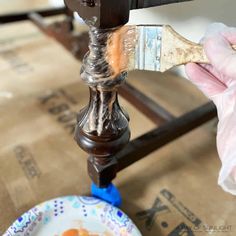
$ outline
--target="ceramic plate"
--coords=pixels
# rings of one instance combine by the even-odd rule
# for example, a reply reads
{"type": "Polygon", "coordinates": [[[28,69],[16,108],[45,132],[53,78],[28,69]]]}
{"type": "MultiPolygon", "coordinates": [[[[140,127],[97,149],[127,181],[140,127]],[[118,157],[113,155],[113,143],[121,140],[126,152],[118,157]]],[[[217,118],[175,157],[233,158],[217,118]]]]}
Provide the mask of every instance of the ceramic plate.
{"type": "Polygon", "coordinates": [[[52,200],[41,204],[35,207],[17,219],[17,220],[7,231],[3,236],[141,236],[140,232],[131,220],[120,210],[101,200],[91,197],[86,197],[70,196],[52,200]]]}

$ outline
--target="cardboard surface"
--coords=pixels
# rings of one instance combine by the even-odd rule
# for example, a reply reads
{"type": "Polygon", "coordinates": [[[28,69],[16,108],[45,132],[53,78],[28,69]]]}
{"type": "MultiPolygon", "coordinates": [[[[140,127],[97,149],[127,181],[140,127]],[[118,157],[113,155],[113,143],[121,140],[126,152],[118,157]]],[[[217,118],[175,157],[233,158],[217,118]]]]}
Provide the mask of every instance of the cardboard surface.
{"type": "MultiPolygon", "coordinates": [[[[85,195],[89,194],[90,181],[86,172],[86,154],[78,148],[73,138],[73,129],[75,122],[75,113],[88,103],[88,89],[79,79],[80,64],[57,43],[41,34],[32,24],[26,22],[1,26],[0,31],[0,112],[1,116],[0,133],[0,233],[4,232],[16,218],[35,205],[58,196],[71,195],[85,195]]],[[[114,182],[120,190],[123,198],[122,208],[135,222],[145,236],[172,236],[187,235],[204,236],[208,235],[227,236],[234,236],[236,232],[236,226],[235,197],[223,192],[217,185],[217,177],[220,166],[215,146],[215,137],[211,122],[155,152],[144,159],[122,171],[114,182]]],[[[187,81],[170,74],[163,74],[135,72],[129,75],[129,82],[146,93],[166,107],[177,116],[205,102],[205,98],[187,81]]],[[[126,101],[120,99],[121,104],[130,113],[132,137],[136,137],[155,127],[155,125],[126,101]]]]}
{"type": "Polygon", "coordinates": [[[8,14],[17,13],[35,10],[39,10],[51,7],[56,7],[61,5],[63,1],[59,0],[11,0],[9,1],[5,0],[1,0],[0,3],[0,14],[8,14]]]}

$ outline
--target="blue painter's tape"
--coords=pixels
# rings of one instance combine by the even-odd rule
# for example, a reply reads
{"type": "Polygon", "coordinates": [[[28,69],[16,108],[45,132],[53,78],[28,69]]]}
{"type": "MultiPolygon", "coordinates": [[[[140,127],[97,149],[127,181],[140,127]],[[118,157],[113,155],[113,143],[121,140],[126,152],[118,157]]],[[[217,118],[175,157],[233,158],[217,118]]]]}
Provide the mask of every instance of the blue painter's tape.
{"type": "Polygon", "coordinates": [[[117,207],[120,207],[122,202],[121,196],[117,188],[112,184],[111,184],[106,188],[100,188],[96,185],[93,182],[91,186],[91,191],[93,196],[101,199],[117,207]]]}

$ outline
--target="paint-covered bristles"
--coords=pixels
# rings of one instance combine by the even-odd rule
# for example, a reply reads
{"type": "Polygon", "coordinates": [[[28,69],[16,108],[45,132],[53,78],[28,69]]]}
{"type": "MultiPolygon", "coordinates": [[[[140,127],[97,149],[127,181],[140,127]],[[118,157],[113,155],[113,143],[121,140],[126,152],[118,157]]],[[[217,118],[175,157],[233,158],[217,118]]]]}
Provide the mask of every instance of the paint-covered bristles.
{"type": "Polygon", "coordinates": [[[124,26],[120,28],[111,33],[108,39],[106,59],[114,73],[114,77],[125,71],[129,70],[130,67],[133,67],[134,61],[135,48],[136,46],[137,41],[136,26],[124,26]]]}

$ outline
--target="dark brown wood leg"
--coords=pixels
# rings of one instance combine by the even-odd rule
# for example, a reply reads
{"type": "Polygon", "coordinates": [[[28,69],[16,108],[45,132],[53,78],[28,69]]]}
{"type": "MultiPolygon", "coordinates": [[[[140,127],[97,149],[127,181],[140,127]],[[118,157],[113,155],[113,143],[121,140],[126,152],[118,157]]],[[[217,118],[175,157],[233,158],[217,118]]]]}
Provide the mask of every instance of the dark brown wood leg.
{"type": "MultiPolygon", "coordinates": [[[[4,15],[0,15],[0,24],[8,23],[13,22],[27,20],[29,19],[29,13],[32,13],[28,11],[27,12],[13,13],[6,14],[4,15]]],[[[48,16],[52,16],[56,15],[63,14],[67,13],[67,11],[66,7],[61,7],[57,8],[50,8],[41,10],[31,11],[37,13],[44,17],[48,16]]]]}
{"type": "Polygon", "coordinates": [[[93,87],[90,87],[90,100],[89,105],[80,112],[77,120],[78,124],[76,129],[75,138],[80,147],[90,155],[88,159],[88,172],[94,183],[100,187],[105,187],[116,177],[117,167],[117,162],[114,155],[124,147],[128,143],[130,136],[130,132],[128,126],[128,118],[119,106],[117,96],[117,90],[115,89],[109,91],[99,90],[93,87]]]}
{"type": "Polygon", "coordinates": [[[106,34],[109,30],[100,30],[93,28],[90,32],[90,51],[85,58],[83,67],[81,73],[82,78],[90,88],[90,100],[88,106],[83,109],[79,114],[77,118],[78,123],[76,128],[75,139],[80,147],[89,154],[88,163],[88,172],[93,182],[100,187],[107,187],[116,176],[117,168],[117,161],[115,154],[119,151],[129,142],[130,136],[130,131],[128,125],[129,118],[127,114],[123,111],[118,102],[117,91],[119,85],[124,81],[126,74],[122,74],[114,78],[109,73],[109,67],[106,62],[102,60],[104,51],[103,48],[106,44],[107,38],[106,34]]]}

